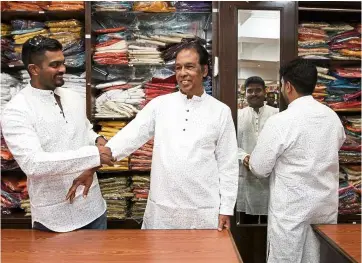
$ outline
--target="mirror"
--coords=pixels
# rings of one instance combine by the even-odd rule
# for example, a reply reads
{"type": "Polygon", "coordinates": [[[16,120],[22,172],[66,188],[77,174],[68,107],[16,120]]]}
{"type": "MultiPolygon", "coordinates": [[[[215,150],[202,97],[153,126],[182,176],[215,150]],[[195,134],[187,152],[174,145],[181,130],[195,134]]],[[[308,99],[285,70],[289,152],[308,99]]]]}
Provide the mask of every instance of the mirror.
{"type": "Polygon", "coordinates": [[[239,162],[240,166],[239,179],[239,187],[236,207],[237,224],[263,224],[267,223],[267,218],[269,194],[269,179],[257,179],[248,169],[248,156],[253,150],[255,146],[259,135],[267,119],[271,116],[279,112],[279,74],[278,74],[280,63],[280,11],[254,10],[238,10],[238,93],[237,130],[239,153],[239,162]]]}

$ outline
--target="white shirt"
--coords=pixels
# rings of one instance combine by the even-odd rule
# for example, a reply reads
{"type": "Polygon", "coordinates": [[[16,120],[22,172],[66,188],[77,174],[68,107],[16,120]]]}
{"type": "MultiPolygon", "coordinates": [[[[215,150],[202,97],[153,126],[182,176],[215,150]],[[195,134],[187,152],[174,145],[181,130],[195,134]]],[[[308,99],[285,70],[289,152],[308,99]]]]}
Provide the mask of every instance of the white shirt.
{"type": "Polygon", "coordinates": [[[31,208],[32,222],[37,221],[55,232],[65,232],[80,228],[90,223],[103,214],[107,208],[101,194],[96,175],[94,175],[93,183],[85,200],[82,195],[83,187],[78,187],[73,205],[64,199],[74,179],[85,170],[100,165],[100,158],[98,150],[95,144],[95,140],[98,135],[94,133],[85,113],[85,101],[76,93],[59,87],[54,91],[35,89],[29,85],[21,91],[7,104],[2,117],[2,127],[5,140],[16,161],[27,176],[28,186],[31,208]],[[54,93],[60,96],[63,109],[64,117],[54,97],[54,93]]]}
{"type": "Polygon", "coordinates": [[[216,229],[218,224],[218,214],[233,215],[237,192],[238,174],[237,145],[235,129],[229,107],[205,93],[201,97],[193,96],[191,100],[181,93],[177,92],[172,94],[161,96],[151,100],[135,119],[113,137],[107,144],[111,149],[114,156],[119,160],[130,154],[141,146],[151,138],[154,137],[150,192],[144,217],[143,228],[152,229],[182,229],[203,228],[216,229]]]}
{"type": "Polygon", "coordinates": [[[257,178],[247,169],[243,166],[243,161],[246,156],[251,154],[255,146],[260,133],[269,117],[279,112],[279,109],[266,105],[258,109],[259,110],[258,114],[253,108],[248,107],[238,110],[238,153],[238,157],[240,161],[240,168],[238,193],[237,202],[237,211],[244,212],[247,214],[256,215],[267,215],[269,195],[269,178],[257,178]]]}
{"type": "Polygon", "coordinates": [[[270,191],[268,235],[270,247],[268,262],[318,262],[318,248],[316,239],[309,224],[337,223],[338,205],[339,165],[338,152],[345,139],[344,129],[337,115],[331,109],[316,101],[310,95],[294,100],[285,111],[270,117],[260,135],[256,146],[250,158],[250,167],[253,173],[260,178],[270,177],[270,191]],[[309,248],[304,248],[307,243],[309,248]]]}

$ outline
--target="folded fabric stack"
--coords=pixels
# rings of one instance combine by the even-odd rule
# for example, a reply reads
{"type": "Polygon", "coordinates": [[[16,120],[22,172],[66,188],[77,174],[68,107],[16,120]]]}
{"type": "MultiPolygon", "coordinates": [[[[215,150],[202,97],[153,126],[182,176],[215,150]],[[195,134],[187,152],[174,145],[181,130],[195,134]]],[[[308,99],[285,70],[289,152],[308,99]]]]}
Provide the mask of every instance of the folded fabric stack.
{"type": "Polygon", "coordinates": [[[330,34],[329,41],[329,45],[331,52],[330,57],[334,59],[355,60],[361,60],[361,25],[359,25],[355,28],[349,25],[345,24],[341,24],[337,25],[332,25],[324,29],[330,34]]]}
{"type": "Polygon", "coordinates": [[[328,95],[327,90],[327,83],[328,85],[331,81],[332,80],[328,78],[331,76],[326,77],[329,71],[329,69],[327,68],[317,67],[318,75],[318,77],[314,92],[312,93],[313,98],[322,103],[324,103],[325,99],[328,95]]]}
{"type": "Polygon", "coordinates": [[[7,177],[2,176],[1,181],[1,204],[2,212],[5,213],[10,213],[10,209],[20,208],[20,204],[21,200],[25,200],[29,198],[27,187],[27,182],[26,178],[19,179],[12,177],[11,176],[7,177]]]}
{"type": "Polygon", "coordinates": [[[49,1],[2,1],[2,11],[41,11],[46,10],[49,4],[49,1]]]}
{"type": "Polygon", "coordinates": [[[129,186],[129,182],[127,177],[112,177],[110,178],[103,178],[99,179],[99,182],[102,194],[107,204],[107,217],[115,219],[126,219],[128,215],[128,200],[134,196],[131,189],[129,186]]]}
{"type": "Polygon", "coordinates": [[[341,163],[359,163],[361,158],[361,120],[360,116],[342,116],[341,120],[344,126],[347,138],[341,149],[339,153],[339,158],[341,163]]]}
{"type": "Polygon", "coordinates": [[[131,203],[130,214],[132,219],[138,220],[142,220],[146,208],[150,184],[150,175],[133,175],[132,178],[132,186],[134,196],[131,203]]]}
{"type": "Polygon", "coordinates": [[[328,36],[324,28],[330,25],[326,23],[304,23],[299,26],[298,31],[298,56],[306,58],[311,58],[326,59],[329,54],[329,48],[327,43],[328,39],[328,36]]]}
{"type": "Polygon", "coordinates": [[[124,12],[132,10],[133,2],[131,1],[96,1],[92,6],[93,11],[100,12],[108,11],[117,12],[124,12]]]}
{"type": "Polygon", "coordinates": [[[175,4],[176,11],[181,12],[211,12],[212,6],[212,2],[210,1],[177,1],[175,4]]]}
{"type": "Polygon", "coordinates": [[[58,40],[63,46],[63,50],[65,58],[65,66],[75,68],[83,67],[85,63],[85,49],[83,36],[84,36],[83,24],[79,21],[74,19],[68,19],[70,20],[50,21],[44,23],[49,29],[49,37],[58,40]]]}
{"type": "Polygon", "coordinates": [[[85,76],[86,78],[86,72],[82,72],[84,73],[76,74],[67,74],[69,73],[64,74],[63,78],[64,80],[64,84],[62,87],[73,91],[78,93],[78,94],[84,98],[86,98],[86,81],[85,76]]]}
{"type": "Polygon", "coordinates": [[[97,36],[97,43],[95,47],[95,52],[93,56],[94,62],[100,65],[128,65],[128,59],[127,52],[128,48],[126,39],[128,38],[128,33],[125,32],[123,28],[116,32],[111,32],[97,36]]]}
{"type": "Polygon", "coordinates": [[[138,2],[134,2],[133,6],[133,10],[135,11],[148,12],[174,12],[176,11],[175,7],[172,6],[170,2],[166,1],[142,1],[138,2]]]}
{"type": "Polygon", "coordinates": [[[360,111],[361,103],[361,78],[361,67],[355,67],[353,68],[340,68],[333,71],[330,74],[336,77],[338,79],[328,84],[327,90],[329,95],[326,100],[331,108],[335,110],[341,111],[345,110],[354,111],[360,111]]]}
{"type": "Polygon", "coordinates": [[[158,47],[157,40],[154,44],[152,40],[151,41],[144,39],[136,39],[135,41],[129,42],[128,51],[130,61],[128,62],[132,65],[162,65],[163,61],[161,57],[161,52],[157,50],[158,47]]]}
{"type": "Polygon", "coordinates": [[[338,214],[361,214],[361,165],[343,165],[340,170],[339,183],[339,201],[338,214]]]}
{"type": "Polygon", "coordinates": [[[148,82],[143,85],[145,94],[146,96],[146,100],[144,101],[144,105],[145,105],[151,100],[161,95],[164,95],[172,93],[177,91],[176,84],[176,79],[175,74],[171,76],[163,79],[159,78],[152,78],[152,80],[148,82]]]}
{"type": "Polygon", "coordinates": [[[1,114],[6,105],[11,99],[13,97],[22,89],[22,86],[20,82],[18,74],[11,75],[6,73],[1,73],[1,82],[0,80],[1,86],[1,97],[0,101],[1,105],[0,110],[1,114]]]}
{"type": "Polygon", "coordinates": [[[205,90],[205,91],[208,95],[212,95],[212,78],[211,76],[207,76],[204,80],[203,82],[203,86],[205,90]]]}
{"type": "Polygon", "coordinates": [[[95,117],[102,118],[120,118],[130,119],[134,117],[139,111],[139,107],[144,101],[145,94],[143,90],[141,85],[134,86],[126,83],[127,81],[118,80],[116,81],[109,82],[96,85],[95,88],[104,91],[96,100],[96,112],[95,117]]]}
{"type": "Polygon", "coordinates": [[[127,124],[127,122],[123,121],[101,121],[97,123],[97,124],[101,126],[101,130],[98,133],[98,134],[103,136],[108,140],[112,138],[113,136],[117,134],[117,132],[124,128],[127,124]]]}
{"type": "Polygon", "coordinates": [[[150,171],[151,169],[152,164],[153,144],[153,138],[137,150],[131,154],[130,159],[130,170],[139,171],[150,171]]]}
{"type": "Polygon", "coordinates": [[[31,215],[31,208],[30,199],[24,199],[20,201],[20,205],[21,209],[23,209],[25,212],[25,216],[30,217],[31,215]]]}
{"type": "Polygon", "coordinates": [[[82,1],[51,1],[49,5],[46,8],[46,10],[53,11],[79,11],[84,10],[84,2],[82,1]]]}
{"type": "Polygon", "coordinates": [[[24,88],[30,81],[30,76],[27,70],[23,69],[25,70],[22,70],[18,71],[20,78],[20,82],[21,88],[24,88]]]}
{"type": "Polygon", "coordinates": [[[3,136],[2,131],[1,133],[1,170],[4,171],[11,170],[19,168],[19,166],[16,161],[15,161],[13,156],[8,148],[3,136]]]}

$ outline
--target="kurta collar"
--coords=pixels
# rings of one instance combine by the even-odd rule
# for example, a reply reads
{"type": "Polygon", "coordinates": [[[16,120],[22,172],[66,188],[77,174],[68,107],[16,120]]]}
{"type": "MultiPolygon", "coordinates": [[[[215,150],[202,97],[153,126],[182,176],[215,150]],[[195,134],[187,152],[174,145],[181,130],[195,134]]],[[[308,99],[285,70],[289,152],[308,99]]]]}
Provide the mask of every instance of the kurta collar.
{"type": "Polygon", "coordinates": [[[60,96],[60,89],[58,86],[54,91],[50,90],[46,90],[38,89],[31,86],[30,81],[27,86],[27,88],[30,88],[32,92],[32,94],[43,97],[47,97],[54,96],[54,93],[59,96],[60,96]]]}
{"type": "MultiPolygon", "coordinates": [[[[191,101],[203,101],[207,96],[206,92],[204,91],[202,95],[200,96],[196,96],[194,95],[191,99],[191,101]]],[[[178,91],[178,92],[182,98],[186,101],[188,100],[187,97],[188,96],[184,94],[180,91],[178,91]]]]}
{"type": "Polygon", "coordinates": [[[264,111],[266,107],[264,104],[263,106],[259,108],[259,113],[258,113],[254,110],[255,109],[249,106],[250,110],[253,112],[251,113],[259,114],[259,115],[263,114],[264,111]]]}
{"type": "Polygon", "coordinates": [[[294,107],[310,101],[314,100],[312,96],[310,95],[306,96],[303,96],[298,98],[291,102],[288,106],[288,108],[294,107]]]}

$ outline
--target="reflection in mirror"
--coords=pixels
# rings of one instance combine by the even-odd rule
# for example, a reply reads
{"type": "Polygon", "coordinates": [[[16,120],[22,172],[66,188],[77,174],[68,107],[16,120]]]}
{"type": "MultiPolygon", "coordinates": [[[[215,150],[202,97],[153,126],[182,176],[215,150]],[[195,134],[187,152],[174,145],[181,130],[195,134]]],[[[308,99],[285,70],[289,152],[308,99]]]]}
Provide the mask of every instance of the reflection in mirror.
{"type": "Polygon", "coordinates": [[[249,157],[255,146],[259,135],[267,119],[271,116],[279,112],[278,106],[279,96],[278,88],[279,80],[278,73],[280,61],[280,11],[238,10],[238,17],[238,118],[237,122],[240,171],[239,176],[239,185],[237,201],[237,224],[254,224],[267,223],[269,192],[269,178],[259,179],[254,176],[248,168],[249,157]]]}

